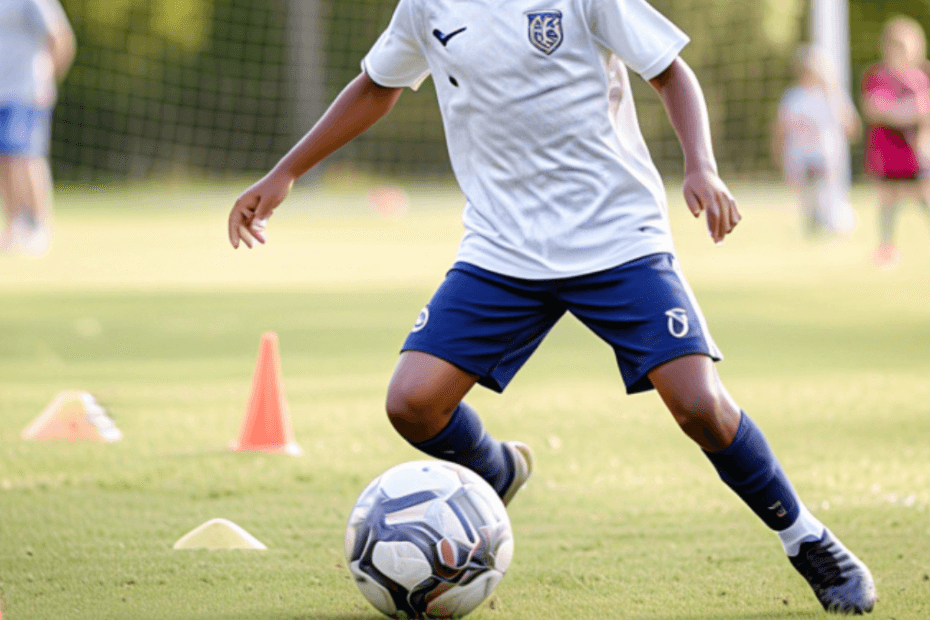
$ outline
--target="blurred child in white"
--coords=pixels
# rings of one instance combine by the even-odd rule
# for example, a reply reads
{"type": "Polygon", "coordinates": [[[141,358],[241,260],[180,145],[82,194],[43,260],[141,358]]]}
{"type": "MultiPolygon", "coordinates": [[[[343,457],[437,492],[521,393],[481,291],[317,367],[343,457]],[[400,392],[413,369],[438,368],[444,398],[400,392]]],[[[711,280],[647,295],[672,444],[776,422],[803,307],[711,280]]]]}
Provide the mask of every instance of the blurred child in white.
{"type": "Polygon", "coordinates": [[[782,95],[773,133],[772,145],[774,158],[781,164],[787,182],[800,190],[801,209],[805,231],[812,236],[825,231],[848,235],[854,228],[857,221],[849,199],[848,140],[857,139],[862,130],[860,120],[850,97],[839,84],[835,69],[821,50],[814,46],[803,46],[796,53],[794,67],[796,82],[782,95]]]}
{"type": "Polygon", "coordinates": [[[38,256],[45,254],[50,247],[52,217],[51,176],[48,158],[52,109],[57,96],[56,83],[63,79],[72,64],[75,52],[75,36],[59,0],[0,0],[0,99],[0,195],[5,205],[6,220],[4,229],[0,234],[0,252],[38,256]]]}
{"type": "Polygon", "coordinates": [[[899,16],[887,21],[882,32],[882,60],[865,71],[862,83],[864,114],[870,125],[866,155],[866,167],[878,181],[879,207],[879,244],[875,257],[877,264],[884,266],[894,264],[899,258],[894,238],[897,217],[902,201],[913,200],[930,216],[930,102],[930,80],[926,72],[926,41],[924,32],[919,23],[909,17],[899,16]]]}

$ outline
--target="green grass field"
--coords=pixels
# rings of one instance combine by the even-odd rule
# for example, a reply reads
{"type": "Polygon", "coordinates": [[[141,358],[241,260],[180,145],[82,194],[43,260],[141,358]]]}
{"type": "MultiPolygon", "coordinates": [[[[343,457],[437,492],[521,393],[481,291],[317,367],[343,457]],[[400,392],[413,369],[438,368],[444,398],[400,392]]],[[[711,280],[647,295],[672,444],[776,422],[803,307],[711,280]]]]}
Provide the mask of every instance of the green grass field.
{"type": "MultiPolygon", "coordinates": [[[[392,431],[382,410],[385,390],[402,339],[453,259],[460,231],[458,192],[442,188],[412,189],[408,216],[388,219],[372,210],[365,195],[342,188],[297,191],[269,226],[270,245],[251,251],[231,251],[225,239],[225,214],[243,185],[88,188],[58,194],[56,247],[46,259],[0,259],[0,606],[4,619],[374,620],[379,618],[349,580],[342,552],[345,521],[358,493],[371,478],[396,463],[421,457],[392,431]],[[278,332],[286,393],[300,457],[229,451],[243,415],[261,334],[278,332]],[[19,433],[59,392],[67,389],[88,390],[105,405],[126,437],[114,444],[22,440],[19,433]],[[267,545],[268,551],[172,551],[176,539],[214,516],[232,519],[267,545]]],[[[729,390],[765,431],[806,502],[873,570],[881,597],[874,618],[905,620],[930,618],[930,228],[915,209],[904,214],[899,230],[903,262],[893,271],[873,267],[874,199],[868,188],[855,193],[861,224],[852,239],[810,242],[799,233],[792,196],[776,187],[735,187],[746,217],[733,237],[718,249],[671,189],[673,224],[683,265],[726,358],[718,367],[729,390]]],[[[476,620],[634,619],[639,620],[760,620],[825,617],[810,591],[785,559],[779,543],[719,480],[700,452],[680,433],[654,393],[626,397],[609,349],[572,319],[565,319],[502,396],[478,389],[469,398],[496,437],[524,439],[536,449],[538,472],[510,508],[516,539],[515,562],[495,594],[470,617],[476,620]]]]}

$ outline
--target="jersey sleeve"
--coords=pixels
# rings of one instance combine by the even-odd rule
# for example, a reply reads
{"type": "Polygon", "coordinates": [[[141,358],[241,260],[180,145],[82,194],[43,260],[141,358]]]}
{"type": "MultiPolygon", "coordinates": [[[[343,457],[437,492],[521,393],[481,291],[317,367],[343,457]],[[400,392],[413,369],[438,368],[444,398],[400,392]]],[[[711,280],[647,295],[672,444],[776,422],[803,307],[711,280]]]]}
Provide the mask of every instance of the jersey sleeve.
{"type": "Polygon", "coordinates": [[[40,28],[49,36],[54,36],[68,26],[68,19],[61,5],[58,0],[34,0],[33,5],[35,9],[37,21],[40,28]]]}
{"type": "Polygon", "coordinates": [[[669,67],[690,40],[686,34],[644,0],[587,0],[589,24],[595,39],[604,47],[614,53],[634,71],[647,80],[652,79],[669,67]]]}
{"type": "Polygon", "coordinates": [[[413,2],[409,0],[400,0],[388,27],[379,37],[371,49],[361,62],[362,69],[372,81],[381,86],[392,88],[409,87],[416,91],[429,74],[429,67],[420,42],[419,30],[416,25],[417,21],[413,14],[413,2]]]}

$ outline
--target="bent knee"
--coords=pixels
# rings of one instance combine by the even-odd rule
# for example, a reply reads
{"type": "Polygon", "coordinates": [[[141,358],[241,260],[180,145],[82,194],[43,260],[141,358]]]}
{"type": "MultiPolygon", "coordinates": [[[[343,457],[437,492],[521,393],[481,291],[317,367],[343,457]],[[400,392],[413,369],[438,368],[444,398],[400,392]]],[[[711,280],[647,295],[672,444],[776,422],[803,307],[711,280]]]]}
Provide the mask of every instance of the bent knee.
{"type": "Polygon", "coordinates": [[[442,428],[459,402],[446,402],[441,393],[428,387],[412,387],[401,384],[392,384],[389,388],[385,405],[388,418],[391,423],[398,432],[405,437],[420,436],[419,429],[433,429],[442,428]]]}
{"type": "Polygon", "coordinates": [[[717,412],[722,408],[722,399],[720,395],[710,390],[684,395],[677,395],[672,402],[667,403],[673,415],[681,426],[698,423],[703,420],[714,417],[717,412]]]}
{"type": "Polygon", "coordinates": [[[670,411],[683,432],[707,450],[721,450],[726,448],[732,440],[738,421],[739,412],[719,392],[711,390],[697,393],[680,398],[669,404],[670,411]]]}
{"type": "Polygon", "coordinates": [[[389,388],[386,401],[386,410],[389,418],[408,419],[430,415],[435,407],[435,399],[429,390],[417,389],[410,389],[393,383],[389,388]]]}

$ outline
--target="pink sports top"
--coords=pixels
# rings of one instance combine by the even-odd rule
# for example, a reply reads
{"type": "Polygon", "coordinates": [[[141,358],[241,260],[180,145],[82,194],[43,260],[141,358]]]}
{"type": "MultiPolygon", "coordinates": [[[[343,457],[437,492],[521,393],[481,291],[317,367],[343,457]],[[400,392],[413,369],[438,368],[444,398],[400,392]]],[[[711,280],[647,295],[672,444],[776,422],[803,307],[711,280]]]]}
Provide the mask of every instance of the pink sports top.
{"type": "MultiPolygon", "coordinates": [[[[920,170],[920,161],[914,146],[917,128],[907,129],[878,125],[870,128],[867,141],[866,160],[866,169],[885,178],[912,178],[917,176],[920,170]]],[[[863,95],[879,108],[886,107],[910,98],[919,98],[918,107],[930,106],[930,79],[922,70],[915,68],[898,72],[880,64],[867,71],[862,82],[863,95]]]]}

